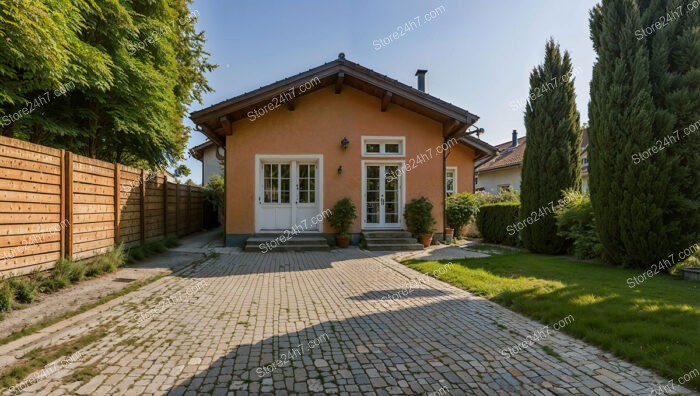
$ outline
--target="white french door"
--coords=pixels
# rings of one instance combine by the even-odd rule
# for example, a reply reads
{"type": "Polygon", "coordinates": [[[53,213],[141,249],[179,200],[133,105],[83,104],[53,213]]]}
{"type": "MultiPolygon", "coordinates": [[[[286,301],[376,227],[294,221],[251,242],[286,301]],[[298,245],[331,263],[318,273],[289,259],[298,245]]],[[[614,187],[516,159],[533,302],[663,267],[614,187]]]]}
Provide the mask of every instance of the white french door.
{"type": "Polygon", "coordinates": [[[256,214],[256,231],[280,231],[294,228],[300,231],[319,231],[320,222],[311,220],[321,212],[320,208],[319,161],[313,158],[289,160],[272,159],[259,161],[258,200],[256,214]]]}
{"type": "Polygon", "coordinates": [[[382,164],[384,163],[368,163],[363,165],[363,228],[402,228],[402,223],[403,195],[402,164],[398,163],[382,164]]]}

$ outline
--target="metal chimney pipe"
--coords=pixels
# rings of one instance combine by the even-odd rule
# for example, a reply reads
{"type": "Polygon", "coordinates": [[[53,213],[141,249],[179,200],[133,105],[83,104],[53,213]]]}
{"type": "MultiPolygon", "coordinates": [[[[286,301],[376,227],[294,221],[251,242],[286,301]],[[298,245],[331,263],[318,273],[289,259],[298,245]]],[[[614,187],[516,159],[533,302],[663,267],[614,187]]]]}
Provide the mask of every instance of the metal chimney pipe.
{"type": "Polygon", "coordinates": [[[416,72],[415,76],[417,76],[417,89],[423,92],[425,92],[425,76],[428,71],[423,69],[418,69],[416,72]]]}

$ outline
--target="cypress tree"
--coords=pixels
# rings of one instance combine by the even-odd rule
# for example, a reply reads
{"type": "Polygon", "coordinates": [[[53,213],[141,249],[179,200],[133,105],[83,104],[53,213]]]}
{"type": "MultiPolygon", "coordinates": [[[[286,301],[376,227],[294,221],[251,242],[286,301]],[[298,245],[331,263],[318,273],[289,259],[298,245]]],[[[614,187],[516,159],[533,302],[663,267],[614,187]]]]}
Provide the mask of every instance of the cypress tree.
{"type": "Polygon", "coordinates": [[[700,119],[700,43],[697,13],[687,13],[687,1],[669,0],[605,0],[591,12],[591,37],[599,59],[594,67],[589,108],[590,126],[590,178],[592,200],[605,258],[613,263],[645,268],[676,255],[700,239],[700,163],[698,133],[684,136],[684,130],[700,119]],[[657,22],[662,19],[668,22],[659,28],[657,22]]]}
{"type": "Polygon", "coordinates": [[[664,241],[658,245],[657,255],[646,259],[650,264],[674,255],[680,261],[678,254],[700,240],[700,122],[700,45],[700,12],[689,7],[692,1],[672,0],[639,1],[643,26],[651,26],[662,19],[667,22],[661,29],[655,30],[645,37],[647,47],[650,53],[652,96],[656,108],[654,126],[659,141],[667,140],[669,144],[665,146],[665,166],[669,177],[664,210],[664,241]]]}
{"type": "Polygon", "coordinates": [[[534,221],[522,230],[521,235],[525,247],[531,251],[553,254],[561,253],[566,246],[565,240],[557,235],[556,221],[552,211],[563,197],[563,191],[567,189],[581,190],[580,148],[582,137],[579,113],[576,108],[574,83],[572,62],[568,51],[561,54],[560,46],[551,39],[546,45],[544,63],[534,68],[530,76],[530,93],[525,112],[525,124],[527,131],[527,147],[523,158],[521,193],[521,220],[526,221],[529,216],[534,221]]]}
{"type": "Polygon", "coordinates": [[[589,105],[590,172],[590,190],[599,236],[604,249],[604,258],[613,263],[627,265],[638,265],[654,255],[658,243],[663,237],[663,208],[668,176],[663,168],[656,166],[665,162],[665,153],[661,152],[646,160],[635,163],[633,156],[648,149],[655,141],[655,134],[652,122],[655,117],[649,77],[649,54],[644,41],[635,37],[635,32],[642,28],[639,10],[634,0],[605,0],[592,10],[590,20],[593,45],[599,57],[594,67],[591,85],[591,101],[589,105]]]}

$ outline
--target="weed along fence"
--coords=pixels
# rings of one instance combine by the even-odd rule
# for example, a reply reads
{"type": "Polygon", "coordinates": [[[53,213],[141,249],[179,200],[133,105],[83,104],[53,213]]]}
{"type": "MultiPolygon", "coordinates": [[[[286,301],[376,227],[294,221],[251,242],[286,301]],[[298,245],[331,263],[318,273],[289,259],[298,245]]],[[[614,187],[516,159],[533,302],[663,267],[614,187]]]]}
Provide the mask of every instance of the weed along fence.
{"type": "Polygon", "coordinates": [[[172,183],[162,174],[97,160],[56,149],[0,136],[0,276],[24,274],[36,270],[51,269],[59,258],[66,257],[78,260],[94,257],[121,243],[129,247],[170,236],[181,236],[202,229],[202,190],[198,187],[172,183]]]}

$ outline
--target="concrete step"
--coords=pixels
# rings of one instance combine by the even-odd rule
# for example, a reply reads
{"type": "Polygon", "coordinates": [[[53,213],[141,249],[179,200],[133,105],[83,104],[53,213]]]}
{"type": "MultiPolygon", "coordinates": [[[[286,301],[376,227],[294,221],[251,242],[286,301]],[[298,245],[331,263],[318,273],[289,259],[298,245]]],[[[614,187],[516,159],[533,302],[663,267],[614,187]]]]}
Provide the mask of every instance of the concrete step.
{"type": "Polygon", "coordinates": [[[308,244],[301,245],[289,244],[283,244],[276,247],[271,246],[268,248],[266,247],[260,248],[259,244],[246,244],[243,250],[246,252],[273,253],[274,252],[288,252],[293,251],[297,252],[310,251],[330,251],[330,247],[327,243],[325,244],[310,245],[308,244]]]}
{"type": "Polygon", "coordinates": [[[325,238],[316,236],[309,236],[291,235],[289,239],[284,235],[257,235],[247,239],[246,244],[254,244],[256,245],[268,243],[280,244],[284,240],[285,240],[284,244],[306,245],[327,244],[327,240],[325,238]]]}
{"type": "Polygon", "coordinates": [[[424,249],[423,245],[419,243],[394,244],[381,243],[372,244],[367,243],[367,250],[374,251],[395,251],[416,250],[420,250],[424,249]]]}
{"type": "Polygon", "coordinates": [[[416,238],[411,237],[409,238],[365,238],[365,240],[368,244],[372,243],[379,244],[410,244],[418,242],[416,238]]]}
{"type": "Polygon", "coordinates": [[[330,246],[325,238],[317,236],[308,236],[292,235],[290,239],[283,239],[278,235],[270,234],[272,235],[258,235],[248,238],[243,250],[247,252],[278,252],[301,251],[330,251],[330,246]]]}
{"type": "Polygon", "coordinates": [[[395,231],[366,231],[362,233],[366,239],[377,238],[412,238],[411,232],[397,230],[395,231]]]}

